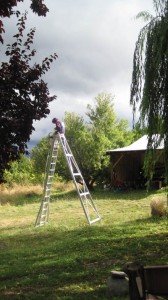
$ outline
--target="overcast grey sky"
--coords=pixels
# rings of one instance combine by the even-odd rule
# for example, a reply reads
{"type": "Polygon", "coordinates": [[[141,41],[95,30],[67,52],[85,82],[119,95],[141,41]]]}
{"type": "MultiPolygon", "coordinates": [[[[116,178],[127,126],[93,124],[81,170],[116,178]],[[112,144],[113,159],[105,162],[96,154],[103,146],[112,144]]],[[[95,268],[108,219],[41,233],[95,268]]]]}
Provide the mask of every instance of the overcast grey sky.
{"type": "MultiPolygon", "coordinates": [[[[75,112],[84,115],[86,111],[86,107],[88,103],[93,104],[93,100],[99,93],[104,92],[111,93],[114,97],[114,107],[117,117],[127,119],[131,125],[132,115],[132,110],[129,104],[132,70],[133,54],[139,31],[144,25],[143,21],[134,19],[137,13],[143,10],[153,11],[153,0],[137,0],[44,0],[50,11],[46,18],[35,15],[29,9],[30,1],[26,0],[23,4],[19,4],[17,7],[28,10],[28,17],[27,28],[36,27],[36,33],[33,47],[37,50],[37,59],[38,61],[54,52],[58,53],[58,60],[53,63],[51,68],[45,77],[45,80],[48,84],[51,94],[57,94],[57,99],[50,104],[50,114],[47,118],[34,123],[36,129],[31,138],[31,143],[38,142],[43,137],[53,130],[53,126],[51,122],[52,118],[56,116],[62,120],[64,116],[65,112],[75,112]]],[[[6,37],[5,43],[8,42],[12,32],[15,33],[14,26],[16,19],[6,21],[6,37]]]]}

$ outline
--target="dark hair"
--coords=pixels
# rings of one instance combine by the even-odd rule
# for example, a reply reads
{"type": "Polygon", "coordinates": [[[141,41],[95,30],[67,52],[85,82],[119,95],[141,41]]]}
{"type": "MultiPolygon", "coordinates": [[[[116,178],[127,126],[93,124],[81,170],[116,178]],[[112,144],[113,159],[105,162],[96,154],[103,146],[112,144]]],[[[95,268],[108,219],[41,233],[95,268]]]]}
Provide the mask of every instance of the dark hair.
{"type": "Polygon", "coordinates": [[[53,118],[52,121],[52,123],[56,123],[57,119],[55,118],[53,118]]]}

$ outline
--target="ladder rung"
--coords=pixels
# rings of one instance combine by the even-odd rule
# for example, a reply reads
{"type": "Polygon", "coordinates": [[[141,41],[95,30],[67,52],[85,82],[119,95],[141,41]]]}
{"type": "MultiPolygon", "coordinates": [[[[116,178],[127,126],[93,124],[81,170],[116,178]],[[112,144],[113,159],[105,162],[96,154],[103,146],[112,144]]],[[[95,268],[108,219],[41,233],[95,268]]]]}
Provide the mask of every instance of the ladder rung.
{"type": "Polygon", "coordinates": [[[43,197],[48,198],[50,197],[50,195],[46,195],[43,197]]]}
{"type": "Polygon", "coordinates": [[[79,196],[84,196],[90,194],[89,192],[84,192],[79,194],[81,195],[79,196]]]}
{"type": "Polygon", "coordinates": [[[67,155],[66,153],[66,156],[71,157],[74,155],[68,153],[67,155]]]}
{"type": "Polygon", "coordinates": [[[46,201],[42,203],[45,205],[48,204],[48,201],[46,201]]]}
{"type": "Polygon", "coordinates": [[[101,220],[101,217],[99,217],[91,221],[88,222],[91,224],[92,224],[101,220]]]}
{"type": "Polygon", "coordinates": [[[43,225],[49,222],[45,221],[40,221],[40,225],[43,225]]]}
{"type": "Polygon", "coordinates": [[[81,174],[79,173],[73,173],[74,176],[81,176],[81,174]]]}

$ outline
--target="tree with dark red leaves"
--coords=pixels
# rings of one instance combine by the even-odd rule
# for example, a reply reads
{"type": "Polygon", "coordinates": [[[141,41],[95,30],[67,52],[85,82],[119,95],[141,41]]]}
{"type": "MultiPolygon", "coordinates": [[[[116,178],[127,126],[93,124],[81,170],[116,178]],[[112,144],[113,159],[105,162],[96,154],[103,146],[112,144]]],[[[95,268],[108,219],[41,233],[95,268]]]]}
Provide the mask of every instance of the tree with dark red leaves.
{"type": "MultiPolygon", "coordinates": [[[[3,43],[3,39],[2,35],[5,31],[3,23],[2,18],[6,17],[10,17],[11,15],[16,14],[17,16],[21,13],[18,10],[16,11],[13,9],[17,6],[18,2],[22,2],[25,0],[1,0],[0,3],[0,42],[3,43]]],[[[30,8],[31,8],[33,12],[38,14],[38,16],[46,16],[46,14],[49,10],[43,2],[43,0],[31,0],[31,3],[30,8]]]]}
{"type": "MultiPolygon", "coordinates": [[[[8,62],[2,62],[0,70],[0,147],[0,177],[2,177],[3,171],[7,166],[8,162],[18,158],[20,153],[25,153],[30,136],[33,130],[33,121],[46,117],[49,113],[48,103],[56,98],[56,96],[50,96],[47,84],[42,80],[42,76],[49,70],[51,64],[57,57],[56,53],[46,58],[39,64],[32,64],[32,58],[34,58],[36,51],[30,47],[32,47],[34,37],[35,29],[31,29],[24,39],[25,24],[27,17],[26,13],[19,18],[17,26],[19,31],[14,36],[15,40],[13,44],[7,45],[6,54],[8,58],[8,62]]],[[[42,1],[33,1],[37,3],[42,1]]],[[[7,1],[10,2],[17,2],[15,1],[7,1]]]]}

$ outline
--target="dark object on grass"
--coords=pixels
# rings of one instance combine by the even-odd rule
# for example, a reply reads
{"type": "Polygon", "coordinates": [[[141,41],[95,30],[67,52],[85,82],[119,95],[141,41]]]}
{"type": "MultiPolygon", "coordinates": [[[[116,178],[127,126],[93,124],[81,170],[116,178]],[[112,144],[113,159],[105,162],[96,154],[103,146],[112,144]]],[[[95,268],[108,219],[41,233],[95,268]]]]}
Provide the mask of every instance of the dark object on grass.
{"type": "Polygon", "coordinates": [[[143,266],[139,264],[134,263],[130,263],[126,265],[125,269],[127,274],[129,278],[129,288],[130,300],[153,300],[160,299],[156,297],[158,296],[168,296],[168,265],[152,266],[143,266]]]}

